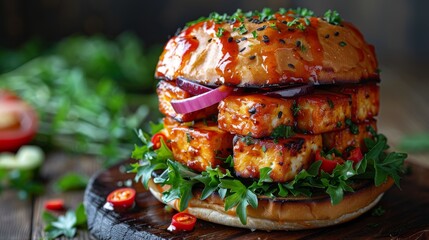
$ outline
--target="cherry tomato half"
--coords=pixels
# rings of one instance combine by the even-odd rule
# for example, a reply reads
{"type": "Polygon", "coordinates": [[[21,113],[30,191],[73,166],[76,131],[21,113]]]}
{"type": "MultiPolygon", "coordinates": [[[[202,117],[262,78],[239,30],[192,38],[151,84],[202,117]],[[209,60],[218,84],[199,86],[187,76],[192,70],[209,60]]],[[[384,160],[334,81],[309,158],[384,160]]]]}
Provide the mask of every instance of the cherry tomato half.
{"type": "Polygon", "coordinates": [[[11,93],[1,90],[0,95],[0,151],[13,151],[32,140],[36,133],[38,124],[37,115],[35,111],[27,104],[11,93]]]}
{"type": "Polygon", "coordinates": [[[115,190],[109,194],[106,201],[112,204],[114,208],[129,208],[133,206],[135,198],[136,192],[133,188],[121,188],[115,190]]]}
{"type": "Polygon", "coordinates": [[[64,210],[64,200],[60,199],[53,199],[46,201],[44,207],[48,210],[59,211],[64,210]]]}
{"type": "Polygon", "coordinates": [[[156,133],[156,134],[152,136],[151,141],[153,145],[153,149],[155,150],[160,148],[161,146],[161,140],[162,138],[165,143],[167,142],[167,137],[162,133],[156,133]]]}
{"type": "Polygon", "coordinates": [[[196,223],[196,217],[188,213],[181,212],[176,214],[175,214],[172,219],[171,226],[173,226],[175,231],[191,231],[194,227],[196,223]]]}
{"type": "Polygon", "coordinates": [[[363,155],[361,150],[358,146],[357,148],[355,148],[349,152],[349,156],[345,159],[350,160],[352,160],[354,163],[355,164],[359,162],[363,159],[363,155]]]}
{"type": "Polygon", "coordinates": [[[322,161],[322,163],[320,169],[324,171],[329,174],[332,173],[335,168],[338,164],[343,164],[344,162],[344,160],[342,158],[338,157],[337,158],[333,152],[331,155],[332,159],[322,156],[321,152],[319,149],[316,153],[315,160],[318,161],[322,161]]]}

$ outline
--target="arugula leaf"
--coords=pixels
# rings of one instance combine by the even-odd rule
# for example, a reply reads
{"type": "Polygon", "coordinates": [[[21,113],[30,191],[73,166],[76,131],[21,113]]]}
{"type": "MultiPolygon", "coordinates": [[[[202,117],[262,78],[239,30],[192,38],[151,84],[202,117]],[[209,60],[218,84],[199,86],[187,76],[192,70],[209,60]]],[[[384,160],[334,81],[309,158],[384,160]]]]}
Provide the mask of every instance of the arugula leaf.
{"type": "Polygon", "coordinates": [[[88,177],[81,174],[77,173],[70,172],[60,178],[55,184],[55,188],[62,192],[70,190],[75,190],[84,189],[88,183],[89,179],[88,177]]]}
{"type": "Polygon", "coordinates": [[[167,160],[167,169],[158,177],[154,179],[154,183],[159,183],[163,185],[171,185],[171,188],[167,191],[163,192],[162,200],[165,202],[169,202],[175,199],[180,199],[179,210],[181,211],[185,210],[188,205],[190,199],[193,197],[192,190],[193,185],[198,182],[195,180],[188,180],[189,178],[197,175],[187,168],[179,163],[171,160],[167,160]]]}
{"type": "Polygon", "coordinates": [[[220,183],[219,187],[227,189],[231,193],[225,199],[225,211],[237,206],[236,212],[242,224],[245,225],[247,224],[247,213],[246,208],[249,203],[253,208],[257,208],[258,204],[257,198],[255,194],[250,190],[248,190],[246,186],[240,181],[236,179],[220,179],[220,183]]]}
{"type": "Polygon", "coordinates": [[[161,121],[157,124],[156,124],[151,121],[150,123],[149,121],[150,129],[150,133],[153,135],[157,133],[163,129],[164,127],[164,125],[162,121],[161,121]]]}
{"type": "Polygon", "coordinates": [[[204,188],[200,199],[203,200],[210,196],[211,194],[217,190],[219,190],[220,179],[224,178],[225,177],[232,177],[229,170],[226,170],[226,173],[224,174],[219,167],[213,169],[209,166],[205,171],[198,175],[193,178],[194,179],[204,184],[204,188]]]}

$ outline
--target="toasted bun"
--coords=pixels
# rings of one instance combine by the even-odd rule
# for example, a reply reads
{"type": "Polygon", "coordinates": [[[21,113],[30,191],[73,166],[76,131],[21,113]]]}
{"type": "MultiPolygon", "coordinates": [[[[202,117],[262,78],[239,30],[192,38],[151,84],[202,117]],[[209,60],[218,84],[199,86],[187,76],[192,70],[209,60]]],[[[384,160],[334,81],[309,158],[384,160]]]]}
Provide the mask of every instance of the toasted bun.
{"type": "MultiPolygon", "coordinates": [[[[230,23],[226,22],[216,23],[212,20],[203,21],[190,26],[168,41],[158,63],[156,74],[157,78],[172,80],[181,77],[203,84],[212,85],[220,85],[224,84],[242,87],[264,87],[288,85],[305,83],[326,84],[331,84],[339,82],[354,83],[372,79],[378,80],[377,62],[373,46],[366,43],[361,33],[352,24],[343,22],[339,25],[333,25],[320,18],[313,17],[309,18],[310,24],[303,30],[295,26],[286,25],[295,18],[286,15],[275,14],[276,19],[261,22],[249,21],[248,17],[241,22],[230,23]],[[245,26],[246,33],[240,33],[240,26],[245,26]],[[219,31],[220,27],[224,30],[221,37],[219,31]],[[257,34],[256,39],[253,34],[257,34]]],[[[301,17],[300,21],[305,22],[301,17]]]]}
{"type": "MultiPolygon", "coordinates": [[[[336,205],[331,204],[329,196],[325,195],[316,196],[311,198],[299,198],[295,197],[270,199],[265,197],[258,197],[258,208],[247,207],[247,225],[242,225],[235,212],[235,208],[228,211],[224,211],[224,202],[219,196],[214,194],[205,200],[200,200],[201,192],[194,191],[194,198],[191,199],[187,211],[200,219],[207,221],[230,226],[253,229],[266,230],[293,230],[308,229],[329,226],[345,222],[353,219],[361,215],[369,210],[376,205],[384,193],[394,184],[391,178],[387,182],[378,187],[368,182],[357,187],[353,193],[349,192],[345,194],[343,201],[336,205]]],[[[152,194],[160,201],[162,196],[161,192],[167,190],[168,186],[161,187],[150,180],[149,187],[152,194]]],[[[179,207],[179,199],[166,203],[177,210],[179,207]]]]}

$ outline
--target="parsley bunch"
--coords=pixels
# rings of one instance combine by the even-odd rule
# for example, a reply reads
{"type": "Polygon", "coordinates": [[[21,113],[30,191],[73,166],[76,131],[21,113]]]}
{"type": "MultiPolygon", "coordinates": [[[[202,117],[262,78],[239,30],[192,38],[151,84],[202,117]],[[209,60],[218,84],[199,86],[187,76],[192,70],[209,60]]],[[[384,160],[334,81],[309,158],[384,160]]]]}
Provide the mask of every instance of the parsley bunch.
{"type": "MultiPolygon", "coordinates": [[[[335,168],[331,174],[325,172],[320,169],[321,161],[314,162],[310,167],[299,172],[291,182],[273,184],[270,175],[272,169],[268,167],[260,169],[260,178],[256,180],[242,181],[231,174],[232,170],[220,168],[208,168],[199,174],[174,160],[172,152],[163,141],[159,149],[153,150],[149,134],[139,131],[139,137],[144,145],[135,147],[132,157],[141,161],[132,165],[132,172],[136,173],[135,181],[141,181],[146,188],[151,177],[154,170],[163,170],[163,172],[152,180],[156,183],[170,186],[169,190],[164,192],[162,199],[165,203],[175,199],[180,199],[179,210],[184,211],[193,195],[193,187],[203,188],[200,198],[202,201],[215,192],[225,201],[224,207],[226,211],[235,207],[238,216],[242,224],[247,224],[247,206],[249,205],[254,208],[258,207],[258,196],[278,197],[297,196],[311,196],[316,193],[324,193],[329,195],[334,206],[343,200],[345,192],[353,192],[352,184],[359,180],[365,179],[373,181],[376,186],[383,184],[391,177],[399,187],[400,176],[403,171],[403,164],[406,157],[406,153],[384,152],[388,149],[387,140],[384,135],[373,132],[374,139],[366,139],[365,142],[369,150],[361,161],[355,165],[349,160],[335,168]]],[[[161,129],[162,125],[151,125],[157,129],[152,131],[152,135],[161,129]]],[[[231,169],[231,156],[224,160],[231,169]]],[[[279,129],[280,135],[289,134],[285,129],[279,129]]]]}

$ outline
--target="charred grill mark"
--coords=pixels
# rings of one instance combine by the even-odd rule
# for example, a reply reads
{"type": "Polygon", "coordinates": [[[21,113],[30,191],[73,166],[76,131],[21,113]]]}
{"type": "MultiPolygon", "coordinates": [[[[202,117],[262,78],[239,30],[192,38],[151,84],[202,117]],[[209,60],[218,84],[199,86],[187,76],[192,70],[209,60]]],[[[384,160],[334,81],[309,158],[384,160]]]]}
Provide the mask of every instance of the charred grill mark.
{"type": "Polygon", "coordinates": [[[297,139],[292,139],[292,140],[284,144],[284,145],[288,150],[296,152],[302,151],[301,150],[305,141],[303,138],[295,138],[297,139]]]}

